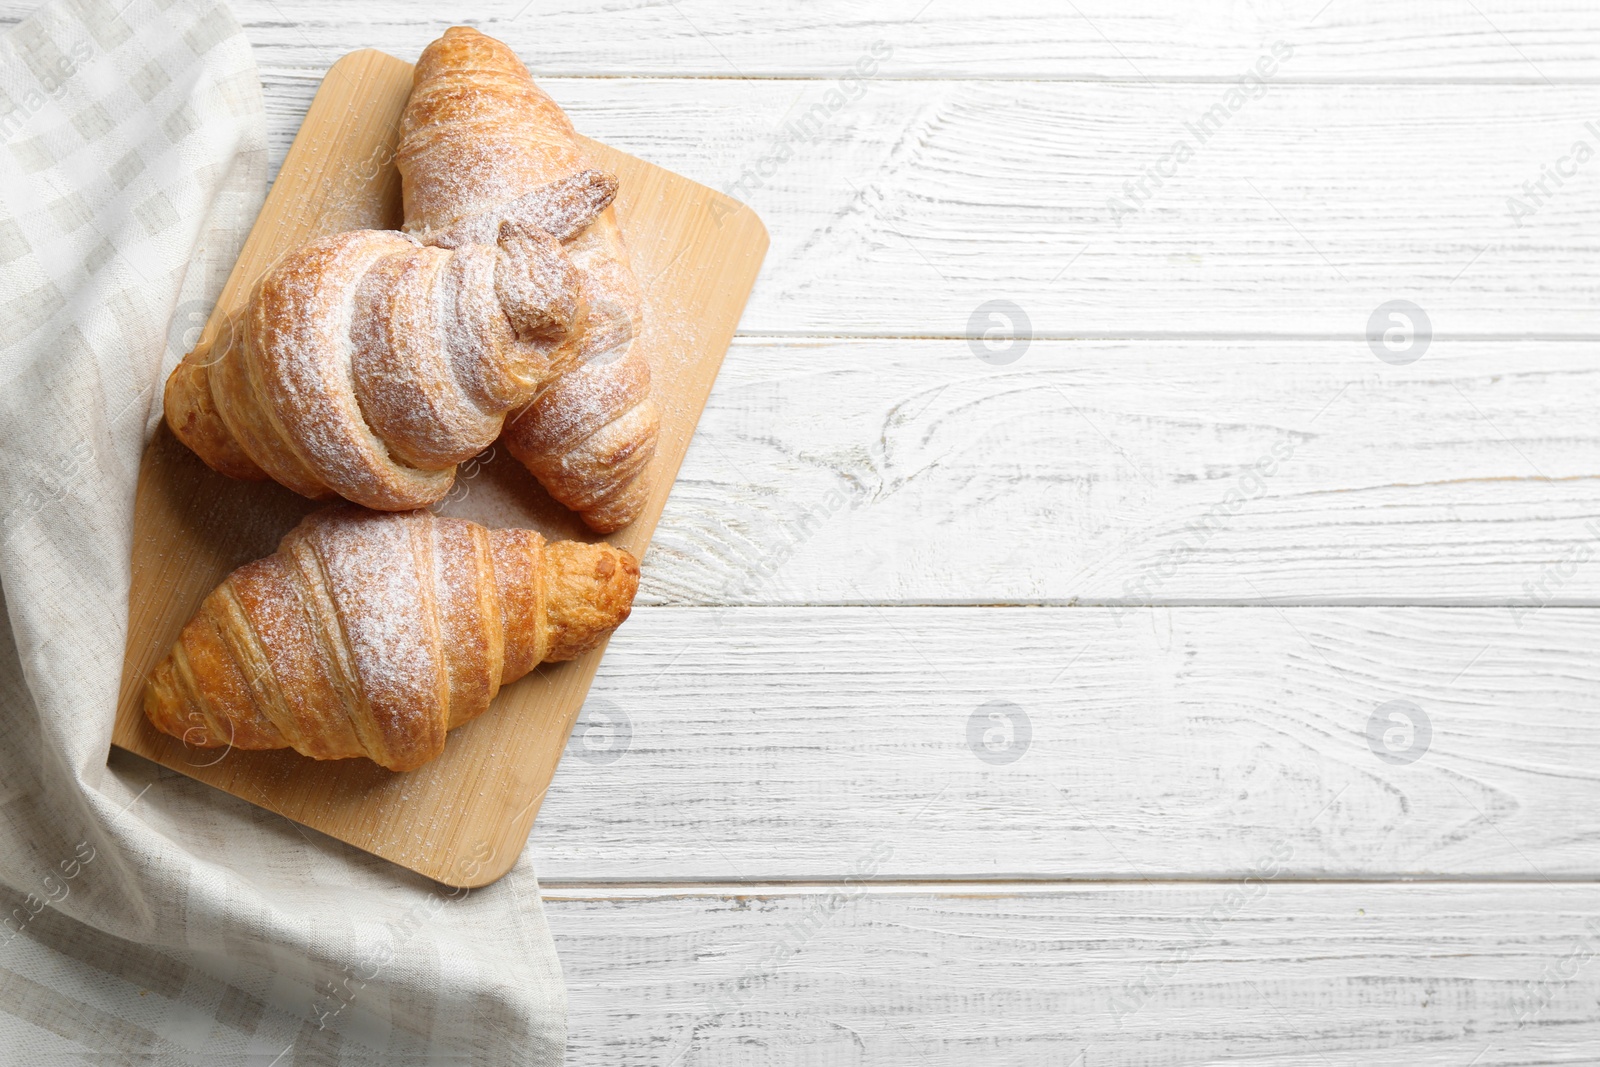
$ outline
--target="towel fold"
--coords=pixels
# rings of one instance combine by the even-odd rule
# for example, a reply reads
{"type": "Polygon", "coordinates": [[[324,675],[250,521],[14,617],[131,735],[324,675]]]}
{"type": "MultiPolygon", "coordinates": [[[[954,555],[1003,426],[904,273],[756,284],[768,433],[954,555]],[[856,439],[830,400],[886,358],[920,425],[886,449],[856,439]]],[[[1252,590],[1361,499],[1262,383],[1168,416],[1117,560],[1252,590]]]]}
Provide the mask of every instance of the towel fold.
{"type": "Polygon", "coordinates": [[[565,1038],[565,997],[529,862],[486,891],[453,892],[206,786],[121,752],[106,761],[126,637],[133,503],[139,456],[158,418],[164,376],[194,341],[262,203],[268,160],[261,88],[248,44],[226,6],[196,0],[56,0],[13,28],[0,45],[0,579],[6,610],[0,645],[0,1062],[35,1065],[101,1063],[225,1065],[360,1064],[560,1064],[565,1038]]]}

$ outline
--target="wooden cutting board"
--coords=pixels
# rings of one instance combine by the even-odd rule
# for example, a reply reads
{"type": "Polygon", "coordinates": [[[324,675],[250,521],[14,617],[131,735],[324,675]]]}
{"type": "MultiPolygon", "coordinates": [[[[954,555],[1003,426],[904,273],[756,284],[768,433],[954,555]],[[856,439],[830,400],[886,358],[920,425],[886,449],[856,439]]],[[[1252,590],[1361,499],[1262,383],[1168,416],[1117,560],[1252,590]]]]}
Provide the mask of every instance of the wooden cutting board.
{"type": "MultiPolygon", "coordinates": [[[[318,762],[290,751],[254,752],[192,748],[151,728],[142,712],[143,681],[205,597],[231,569],[272,552],[281,536],[317,505],[271,483],[240,483],[213,473],[162,426],[147,450],[140,470],[135,517],[129,635],[113,744],[454,887],[480,887],[504,875],[520,854],[603,653],[602,647],[570,663],[547,666],[504,690],[486,715],[450,733],[445,754],[418,770],[394,774],[364,759],[318,762]]],[[[618,174],[621,190],[615,206],[646,298],[645,330],[635,341],[650,359],[663,416],[651,497],[636,522],[608,539],[642,558],[769,244],[765,229],[750,210],[712,190],[595,142],[586,142],[599,165],[618,174]]],[[[363,227],[399,228],[400,179],[393,162],[400,114],[411,88],[411,65],[368,49],[342,58],[324,79],[202,336],[211,337],[244,302],[255,280],[283,254],[318,236],[363,227]]],[[[434,510],[492,525],[534,527],[554,539],[596,539],[574,516],[553,502],[520,465],[498,448],[461,468],[454,491],[434,510]]]]}

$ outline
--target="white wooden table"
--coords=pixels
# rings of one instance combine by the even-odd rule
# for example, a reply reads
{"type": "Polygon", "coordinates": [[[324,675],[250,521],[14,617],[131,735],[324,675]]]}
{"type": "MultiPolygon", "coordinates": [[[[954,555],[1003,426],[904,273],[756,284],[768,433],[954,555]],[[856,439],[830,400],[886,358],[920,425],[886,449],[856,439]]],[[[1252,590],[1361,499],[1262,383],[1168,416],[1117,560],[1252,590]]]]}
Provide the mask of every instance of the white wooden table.
{"type": "Polygon", "coordinates": [[[371,45],[410,59],[453,18],[508,40],[589,135],[748,200],[770,227],[773,248],[647,560],[640,608],[616,639],[531,842],[570,989],[573,1065],[1285,1063],[1490,1065],[1600,1062],[1600,421],[1600,157],[1600,104],[1600,8],[1590,0],[1032,0],[1002,4],[543,0],[447,5],[400,0],[231,0],[256,47],[279,160],[324,70],[344,51],[371,45]],[[1022,309],[1032,337],[984,346],[994,300],[1022,309]]]}

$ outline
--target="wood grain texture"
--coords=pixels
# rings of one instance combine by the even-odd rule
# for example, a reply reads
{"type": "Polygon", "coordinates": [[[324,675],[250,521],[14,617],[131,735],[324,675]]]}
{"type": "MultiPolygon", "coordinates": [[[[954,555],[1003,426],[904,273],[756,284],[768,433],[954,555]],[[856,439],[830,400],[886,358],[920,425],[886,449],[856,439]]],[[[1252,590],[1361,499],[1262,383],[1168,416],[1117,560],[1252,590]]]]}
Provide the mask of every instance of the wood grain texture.
{"type": "Polygon", "coordinates": [[[1437,337],[1593,336],[1600,303],[1600,272],[1585,236],[1595,230],[1597,161],[1578,167],[1569,154],[1579,139],[1600,148],[1600,87],[1588,85],[1406,85],[1275,84],[1200,143],[1190,129],[1229,92],[1220,85],[882,80],[798,143],[791,128],[831,91],[820,82],[547,78],[542,84],[597,138],[748,202],[775,234],[772,257],[740,328],[745,334],[968,336],[979,303],[1005,297],[1025,309],[1036,337],[1311,336],[1358,339],[1378,305],[1402,297],[1422,306],[1437,337]],[[1536,200],[1522,189],[1565,160],[1573,175],[1536,200]],[[1181,138],[1194,153],[1180,166],[1172,152],[1181,138]],[[1517,219],[1507,205],[1513,196],[1533,211],[1517,219]],[[1147,172],[1169,171],[1158,189],[1147,172]]]}
{"type": "Polygon", "coordinates": [[[1287,869],[1300,878],[1600,877],[1600,832],[1592,816],[1600,769],[1599,685],[1600,615],[1556,608],[1518,617],[1506,609],[1151,608],[1142,609],[848,608],[640,609],[614,640],[532,838],[531,849],[543,881],[833,880],[885,836],[897,846],[877,877],[923,879],[1239,878],[1278,840],[1295,849],[1287,869]],[[1428,723],[1418,730],[1374,714],[1392,700],[1410,701],[1428,723]],[[993,701],[1011,704],[1009,734],[987,736],[993,701]],[[985,762],[969,733],[977,716],[979,744],[1016,757],[1009,763],[985,762]]]}
{"type": "Polygon", "coordinates": [[[964,340],[738,340],[732,348],[646,561],[641,604],[887,603],[1296,603],[1600,604],[1600,428],[1591,415],[1600,377],[1591,343],[1438,341],[1412,366],[1384,364],[1362,341],[1239,341],[1035,342],[1010,366],[986,365],[964,340]]]}
{"type": "Polygon", "coordinates": [[[846,884],[805,889],[717,888],[688,892],[546,891],[546,909],[569,987],[569,1063],[575,1067],[728,1067],[747,1064],[917,1064],[932,1067],[1220,1063],[1426,1065],[1445,1067],[1591,1063],[1600,1039],[1600,899],[1591,887],[1328,885],[1280,884],[1266,877],[1246,885],[1026,887],[862,887],[846,884]]]}
{"type": "Polygon", "coordinates": [[[640,83],[615,79],[554,84],[551,91],[601,137],[716,188],[736,188],[777,234],[773,258],[741,327],[745,333],[968,336],[977,305],[999,296],[1021,305],[1036,336],[1264,334],[1361,337],[1375,308],[1404,297],[1424,307],[1436,336],[1593,334],[1600,305],[1597,260],[1587,244],[1600,210],[1591,192],[1600,169],[1581,170],[1529,217],[1513,220],[1506,201],[1555,164],[1583,137],[1593,152],[1600,138],[1584,125],[1600,113],[1600,87],[1276,86],[1201,145],[1188,130],[1223,95],[1217,86],[883,82],[781,162],[787,128],[822,93],[792,83],[640,83]],[[1195,155],[1157,190],[1146,178],[1184,137],[1195,155]],[[641,104],[674,112],[684,128],[717,131],[704,139],[648,121],[641,104]],[[1111,200],[1131,205],[1130,181],[1147,181],[1145,205],[1118,221],[1111,200]],[[736,185],[749,167],[772,170],[759,187],[736,185]]]}
{"type": "MultiPolygon", "coordinates": [[[[144,680],[204,598],[231,568],[264,554],[314,504],[272,484],[235,482],[213,473],[164,431],[157,434],[142,463],[136,508],[128,649],[113,743],[452,886],[479,886],[497,879],[515,864],[603,650],[541,669],[504,690],[486,715],[453,733],[443,755],[418,770],[395,775],[364,759],[316,762],[294,753],[193,750],[150,726],[141,709],[144,680]]],[[[616,173],[622,188],[616,206],[645,294],[645,328],[635,343],[654,367],[663,425],[652,469],[655,484],[636,521],[608,539],[642,557],[766,247],[761,223],[739,205],[659,169],[588,141],[600,165],[616,173]]],[[[331,69],[205,330],[209,337],[241,306],[254,282],[279,256],[318,235],[355,228],[398,224],[400,182],[392,164],[398,116],[410,91],[411,67],[371,50],[352,54],[331,69]]],[[[592,538],[575,517],[559,509],[508,454],[470,464],[438,511],[499,526],[534,527],[552,538],[592,538]]]]}
{"type": "MultiPolygon", "coordinates": [[[[720,189],[781,152],[786,124],[812,109],[877,39],[893,47],[875,82],[748,193],[778,241],[645,563],[647,602],[758,605],[726,611],[641,609],[616,638],[532,839],[536,869],[562,886],[544,891],[571,994],[571,1063],[595,1065],[1273,1063],[1504,1064],[1592,1062],[1596,1044],[1595,887],[1542,881],[1596,877],[1594,612],[1531,606],[1597,603],[1592,548],[1595,292],[1593,161],[1518,227],[1506,201],[1562,158],[1600,112],[1600,10],[1585,0],[1294,0],[1196,6],[1174,0],[847,4],[503,0],[448,11],[514,44],[585,131],[720,189]],[[1119,226],[1106,210],[1278,39],[1296,49],[1272,82],[1119,226]],[[1155,566],[1150,600],[1491,603],[1510,608],[893,609],[892,603],[1079,603],[1120,598],[1155,566]],[[1412,367],[1380,365],[1360,338],[1373,307],[1397,295],[1423,305],[1438,337],[1412,367]],[[1039,338],[1017,364],[990,368],[967,350],[971,311],[995,296],[1023,305],[1039,338]],[[1386,699],[1409,699],[1431,717],[1430,750],[1413,764],[1386,764],[1370,749],[1366,719],[1386,699]],[[1023,706],[1035,736],[1015,764],[986,765],[966,746],[967,719],[991,698],[1023,706]],[[1171,549],[1282,438],[1296,454],[1170,574],[1171,549]],[[1284,848],[1294,877],[1524,878],[1487,884],[1285,884],[1232,906],[1243,873],[1284,848]],[[858,885],[861,879],[971,877],[973,885],[858,885]],[[671,885],[672,881],[820,880],[819,886],[671,885]],[[1143,884],[1139,878],[1233,878],[1232,884],[1143,884]]],[[[448,23],[420,1],[232,0],[261,65],[276,166],[329,63],[358,43],[411,58],[448,23]]],[[[0,22],[34,3],[4,0],[0,22]]]]}
{"type": "MultiPolygon", "coordinates": [[[[1003,79],[1233,79],[1254,63],[1263,40],[1293,39],[1305,57],[1297,76],[1381,80],[1595,80],[1600,48],[1600,12],[1580,0],[1502,0],[1475,4],[1404,0],[1260,0],[1200,6],[1180,1],[1024,0],[989,7],[936,0],[887,0],[869,5],[833,0],[798,5],[777,0],[732,4],[711,0],[608,2],[604,0],[481,0],[444,9],[423,0],[323,3],[312,0],[234,0],[230,5],[249,35],[262,67],[323,70],[358,42],[409,59],[456,19],[510,42],[541,76],[838,77],[873,40],[889,41],[896,52],[889,76],[1003,79]]],[[[0,21],[25,15],[31,0],[4,0],[0,21]]]]}
{"type": "MultiPolygon", "coordinates": [[[[966,336],[977,305],[999,296],[1021,304],[1038,336],[1301,335],[1359,337],[1377,305],[1400,296],[1423,306],[1438,336],[1594,336],[1600,277],[1585,235],[1595,229],[1597,162],[1576,166],[1560,187],[1544,176],[1582,139],[1599,149],[1600,85],[1555,80],[1532,53],[1514,84],[1459,83],[1478,62],[1450,68],[1457,83],[1365,84],[1298,77],[1303,51],[1282,62],[1264,97],[1246,100],[1204,144],[1187,128],[1228,99],[1229,83],[1141,79],[1114,83],[892,78],[877,81],[797,142],[790,128],[826,101],[859,47],[802,80],[549,76],[542,83],[598,139],[745,200],[767,221],[778,243],[741,329],[748,334],[966,336]],[[1182,138],[1194,156],[1176,165],[1170,151],[1182,138]],[[1513,196],[1535,211],[1517,219],[1507,206],[1513,196]],[[1542,180],[1550,195],[1535,199],[1522,185],[1542,180]],[[1113,200],[1139,209],[1122,215],[1113,200]]],[[[1540,13],[1436,6],[1363,4],[1347,17],[1341,1],[1325,17],[1362,26],[1357,39],[1394,41],[1405,54],[1473,56],[1477,39],[1510,55],[1541,39],[1559,51],[1585,39],[1576,4],[1540,13]],[[1383,22],[1390,6],[1411,31],[1383,22]]],[[[287,67],[263,67],[275,161],[281,158],[323,69],[312,57],[351,43],[351,8],[279,15],[266,6],[252,38],[323,33],[327,41],[287,67]]],[[[1235,17],[1247,26],[1272,4],[1210,19],[1164,4],[1124,15],[1148,34],[1198,52],[1235,17]]],[[[415,47],[443,25],[422,28],[423,10],[359,7],[361,31],[415,47]]],[[[1246,66],[1270,50],[1275,38],[1246,33],[1246,66]]],[[[553,35],[530,28],[524,49],[534,56],[553,35]]],[[[950,36],[985,37],[952,13],[950,36]]],[[[682,22],[678,5],[664,5],[649,18],[682,22]]],[[[494,29],[491,7],[459,12],[494,29]]],[[[573,22],[601,19],[585,6],[570,11],[573,22]]],[[[565,35],[586,50],[595,33],[565,35]]]]}

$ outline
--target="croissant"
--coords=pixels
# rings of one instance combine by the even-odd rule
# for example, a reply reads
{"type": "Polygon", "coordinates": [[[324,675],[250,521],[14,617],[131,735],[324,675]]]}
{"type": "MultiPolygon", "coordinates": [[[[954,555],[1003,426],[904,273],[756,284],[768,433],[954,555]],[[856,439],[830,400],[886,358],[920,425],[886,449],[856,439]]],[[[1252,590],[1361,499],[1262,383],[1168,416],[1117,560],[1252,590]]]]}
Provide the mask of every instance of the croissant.
{"type": "Polygon", "coordinates": [[[471,521],[441,518],[428,512],[376,513],[342,504],[313,513],[282,539],[277,553],[235,569],[205,600],[167,658],[149,675],[144,708],[152,725],[192,746],[259,750],[289,747],[318,760],[364,756],[391,770],[410,770],[442,753],[446,732],[484,713],[499,689],[543,662],[569,660],[596,646],[629,615],[640,572],[633,555],[604,543],[547,542],[533,530],[489,530],[471,521]]]}
{"type": "Polygon", "coordinates": [[[559,243],[603,209],[615,194],[615,179],[589,170],[535,191],[522,218],[457,236],[450,247],[426,247],[401,233],[358,230],[322,238],[287,256],[259,280],[245,309],[215,343],[195,349],[167,380],[165,416],[175,435],[217,471],[240,479],[271,478],[313,500],[337,495],[372,508],[397,511],[434,503],[450,490],[456,465],[480,452],[498,437],[506,412],[526,404],[552,369],[552,360],[583,318],[577,269],[559,243]]]}
{"type": "MultiPolygon", "coordinates": [[[[397,161],[401,176],[406,230],[430,245],[447,245],[462,233],[482,233],[504,220],[528,219],[539,211],[538,189],[583,171],[587,164],[568,117],[533,81],[526,68],[506,45],[471,28],[453,27],[424,50],[415,69],[413,89],[403,114],[397,161]]],[[[586,324],[555,357],[554,373],[527,404],[508,417],[503,438],[507,446],[557,501],[578,512],[591,529],[610,533],[637,516],[651,487],[647,471],[659,434],[660,412],[650,397],[650,366],[631,343],[642,327],[642,299],[613,210],[607,207],[590,225],[562,240],[578,272],[588,312],[586,324]]]]}

